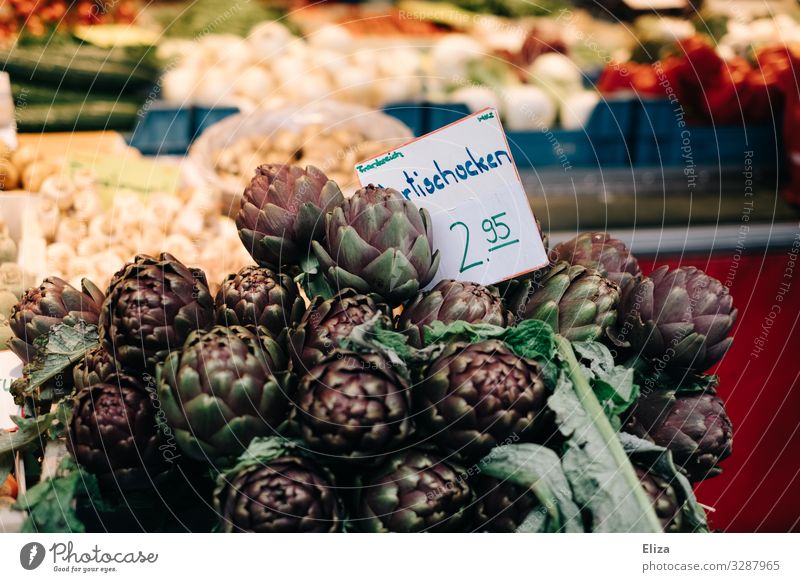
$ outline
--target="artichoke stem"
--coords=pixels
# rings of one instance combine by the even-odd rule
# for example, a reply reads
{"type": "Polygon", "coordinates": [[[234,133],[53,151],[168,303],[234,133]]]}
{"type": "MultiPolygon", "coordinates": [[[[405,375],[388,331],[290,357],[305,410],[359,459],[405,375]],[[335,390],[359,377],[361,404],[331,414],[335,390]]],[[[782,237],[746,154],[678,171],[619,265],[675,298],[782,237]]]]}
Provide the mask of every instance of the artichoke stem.
{"type": "Polygon", "coordinates": [[[572,382],[576,394],[584,409],[600,433],[609,452],[616,463],[618,472],[625,479],[629,486],[645,520],[646,531],[658,533],[663,531],[659,520],[645,491],[642,486],[628,457],[619,440],[617,433],[610,423],[603,410],[601,405],[581,370],[570,343],[564,336],[557,335],[559,354],[568,367],[567,371],[572,382]]]}

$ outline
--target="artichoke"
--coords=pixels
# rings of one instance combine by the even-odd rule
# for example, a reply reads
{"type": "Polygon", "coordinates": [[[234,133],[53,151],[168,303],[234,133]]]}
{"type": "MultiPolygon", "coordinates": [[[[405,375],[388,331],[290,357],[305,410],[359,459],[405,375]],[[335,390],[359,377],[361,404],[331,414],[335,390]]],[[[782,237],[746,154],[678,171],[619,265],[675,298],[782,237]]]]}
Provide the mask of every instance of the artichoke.
{"type": "Polygon", "coordinates": [[[147,488],[162,477],[166,469],[166,458],[160,449],[161,441],[155,409],[149,393],[138,386],[129,378],[119,376],[119,383],[109,384],[100,383],[81,390],[76,397],[69,429],[68,447],[77,462],[91,473],[95,474],[104,486],[122,489],[147,488]]]}
{"type": "Polygon", "coordinates": [[[348,337],[356,326],[364,324],[377,316],[384,324],[385,328],[391,328],[390,310],[385,304],[377,303],[374,296],[360,294],[352,289],[344,289],[328,300],[318,297],[314,299],[305,312],[299,324],[294,328],[289,330],[289,342],[291,355],[299,370],[306,371],[335,349],[339,348],[342,340],[348,337]]]}
{"type": "Polygon", "coordinates": [[[267,164],[257,168],[255,176],[245,190],[236,222],[242,242],[255,261],[261,266],[277,271],[283,266],[297,266],[309,254],[311,241],[321,239],[324,235],[324,215],[344,200],[338,185],[317,168],[309,165],[305,170],[296,166],[267,164]]]}
{"type": "Polygon", "coordinates": [[[275,459],[266,464],[253,464],[237,473],[223,488],[216,500],[224,531],[233,531],[269,533],[290,533],[301,532],[318,533],[335,532],[341,530],[342,518],[335,491],[325,473],[307,460],[297,456],[283,456],[275,459]]]}
{"type": "Polygon", "coordinates": [[[649,276],[627,290],[621,302],[617,340],[628,344],[641,355],[658,360],[662,369],[675,375],[704,371],[722,358],[733,341],[727,336],[736,320],[737,313],[728,290],[720,281],[707,275],[695,267],[683,267],[670,270],[665,266],[657,269],[649,276]]]}
{"type": "Polygon", "coordinates": [[[472,344],[457,342],[448,345],[426,370],[424,379],[413,387],[413,399],[416,424],[441,447],[457,453],[468,459],[477,459],[483,456],[495,445],[514,435],[520,437],[531,432],[538,415],[545,408],[546,392],[539,365],[532,360],[518,357],[500,340],[486,340],[472,344]]]}
{"type": "Polygon", "coordinates": [[[479,476],[476,487],[478,498],[476,506],[475,530],[499,533],[508,533],[515,532],[525,520],[531,511],[540,504],[532,491],[507,480],[501,481],[491,477],[479,476]]]}
{"type": "Polygon", "coordinates": [[[612,238],[609,234],[602,232],[588,232],[582,233],[570,240],[556,245],[551,253],[554,261],[565,261],[573,265],[580,265],[598,271],[600,274],[624,289],[630,284],[641,279],[642,274],[637,260],[630,252],[622,241],[612,238]]]}
{"type": "Polygon", "coordinates": [[[683,518],[682,511],[683,505],[675,488],[668,480],[637,465],[633,465],[644,489],[651,501],[657,516],[662,525],[663,531],[667,533],[677,533],[683,531],[683,518]]]}
{"type": "Polygon", "coordinates": [[[44,280],[40,286],[29,289],[15,307],[10,320],[10,325],[15,337],[9,341],[9,348],[25,363],[29,362],[36,356],[37,350],[34,344],[35,340],[46,335],[52,327],[60,323],[74,325],[81,320],[89,324],[97,324],[104,299],[102,292],[88,279],[82,280],[82,291],[78,290],[62,279],[55,277],[49,277],[44,280]]]}
{"type": "Polygon", "coordinates": [[[205,275],[200,269],[189,269],[171,255],[164,253],[157,258],[141,255],[113,276],[100,316],[99,334],[105,349],[116,356],[118,363],[127,370],[142,370],[154,375],[157,364],[163,361],[172,350],[180,350],[189,334],[195,330],[208,328],[213,323],[214,310],[205,275]]]}
{"type": "Polygon", "coordinates": [[[215,300],[218,323],[224,325],[239,325],[247,327],[253,331],[262,325],[273,337],[278,338],[284,329],[298,322],[303,313],[305,306],[296,283],[288,276],[284,274],[277,275],[268,269],[249,265],[237,273],[229,275],[222,283],[215,300]]]}
{"type": "Polygon", "coordinates": [[[602,339],[611,332],[616,321],[620,292],[617,285],[593,270],[580,265],[570,265],[564,261],[554,264],[536,285],[536,289],[526,303],[523,314],[525,319],[537,319],[547,322],[553,329],[571,341],[594,341],[602,339]]]}
{"type": "Polygon", "coordinates": [[[294,430],[314,452],[345,460],[365,460],[393,452],[404,442],[411,433],[409,388],[406,379],[394,369],[390,361],[376,354],[364,354],[346,351],[335,351],[310,370],[301,381],[297,393],[291,419],[294,430]]]}
{"type": "Polygon", "coordinates": [[[424,328],[434,321],[449,323],[460,320],[470,323],[486,323],[504,327],[510,324],[512,317],[505,307],[499,294],[494,287],[486,287],[476,283],[462,282],[446,279],[436,284],[431,291],[421,293],[411,302],[405,306],[398,320],[398,329],[407,335],[411,345],[421,348],[424,342],[424,328]]]}
{"type": "Polygon", "coordinates": [[[426,210],[418,208],[395,190],[375,187],[371,185],[358,191],[335,208],[326,217],[327,238],[324,245],[314,240],[312,245],[328,282],[336,289],[351,287],[362,293],[376,293],[394,307],[413,297],[432,280],[438,268],[440,258],[439,251],[433,252],[430,216],[426,210]]]}
{"type": "Polygon", "coordinates": [[[732,424],[726,413],[722,400],[712,391],[685,391],[669,389],[661,389],[642,394],[629,413],[624,430],[670,450],[676,466],[692,481],[700,481],[722,473],[718,463],[730,455],[732,448],[732,424]]]}
{"type": "Polygon", "coordinates": [[[368,532],[463,532],[472,530],[475,494],[467,482],[466,473],[459,467],[430,452],[411,449],[393,457],[382,467],[362,480],[359,496],[352,519],[354,528],[368,532]]]}
{"type": "Polygon", "coordinates": [[[84,358],[76,364],[73,370],[73,379],[75,387],[79,390],[101,383],[112,383],[108,381],[118,373],[118,369],[116,361],[111,353],[101,346],[98,346],[88,352],[84,358]]]}
{"type": "Polygon", "coordinates": [[[235,457],[247,448],[253,438],[271,434],[286,418],[288,410],[288,398],[284,391],[288,377],[285,373],[287,366],[286,357],[276,342],[267,336],[262,337],[263,342],[246,328],[238,326],[228,327],[217,326],[206,332],[198,331],[191,334],[182,350],[173,352],[159,368],[157,377],[158,391],[167,421],[173,430],[178,447],[191,458],[216,462],[235,457]]]}

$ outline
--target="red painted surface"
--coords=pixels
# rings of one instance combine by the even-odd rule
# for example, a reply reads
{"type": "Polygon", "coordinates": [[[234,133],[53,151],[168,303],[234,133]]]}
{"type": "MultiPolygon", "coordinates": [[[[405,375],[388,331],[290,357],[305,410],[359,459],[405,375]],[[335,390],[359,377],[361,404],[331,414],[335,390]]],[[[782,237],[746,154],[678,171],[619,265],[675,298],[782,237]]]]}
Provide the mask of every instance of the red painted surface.
{"type": "Polygon", "coordinates": [[[800,257],[791,257],[788,249],[784,251],[738,256],[733,253],[705,256],[666,257],[641,261],[645,273],[660,265],[695,265],[730,286],[739,315],[734,331],[734,343],[721,363],[713,371],[721,377],[719,391],[734,426],[733,455],[722,463],[723,474],[697,485],[696,490],[700,502],[715,509],[709,515],[712,528],[733,532],[775,532],[800,531],[800,331],[800,257]],[[762,352],[754,354],[755,340],[763,333],[765,338],[762,352]]]}

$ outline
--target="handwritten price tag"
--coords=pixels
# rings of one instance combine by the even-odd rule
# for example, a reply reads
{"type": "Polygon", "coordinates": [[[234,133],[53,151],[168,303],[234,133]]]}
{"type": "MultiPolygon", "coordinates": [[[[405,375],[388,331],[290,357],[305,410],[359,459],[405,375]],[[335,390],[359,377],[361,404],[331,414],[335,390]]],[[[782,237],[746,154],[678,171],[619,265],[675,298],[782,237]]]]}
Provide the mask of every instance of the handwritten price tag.
{"type": "Polygon", "coordinates": [[[427,209],[431,213],[434,247],[441,251],[440,268],[433,283],[445,278],[489,284],[499,282],[537,269],[547,264],[547,255],[495,109],[486,109],[384,154],[357,164],[356,171],[362,186],[373,184],[394,188],[418,206],[427,209]]]}

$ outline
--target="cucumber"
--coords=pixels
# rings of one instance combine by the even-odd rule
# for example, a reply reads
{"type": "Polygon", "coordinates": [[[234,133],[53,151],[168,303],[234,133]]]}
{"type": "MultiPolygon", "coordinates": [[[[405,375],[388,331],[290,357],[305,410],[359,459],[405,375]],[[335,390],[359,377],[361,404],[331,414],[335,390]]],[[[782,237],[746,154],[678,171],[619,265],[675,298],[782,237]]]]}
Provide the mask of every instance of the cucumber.
{"type": "Polygon", "coordinates": [[[84,103],[71,103],[51,105],[29,105],[16,109],[17,131],[22,132],[82,131],[99,130],[109,130],[130,131],[136,123],[140,107],[135,104],[112,101],[96,101],[84,103]]]}
{"type": "Polygon", "coordinates": [[[87,44],[59,43],[42,47],[17,46],[7,51],[0,51],[0,62],[4,71],[9,73],[13,81],[23,83],[32,83],[57,87],[115,92],[140,89],[154,84],[161,73],[154,61],[151,50],[145,48],[119,47],[104,49],[87,44]]]}
{"type": "Polygon", "coordinates": [[[49,86],[11,82],[11,88],[15,106],[19,108],[29,105],[50,105],[67,103],[80,104],[96,101],[113,102],[120,102],[129,104],[140,105],[147,99],[147,93],[137,93],[133,94],[125,93],[120,94],[112,93],[101,93],[94,91],[67,89],[59,89],[49,86]]]}

